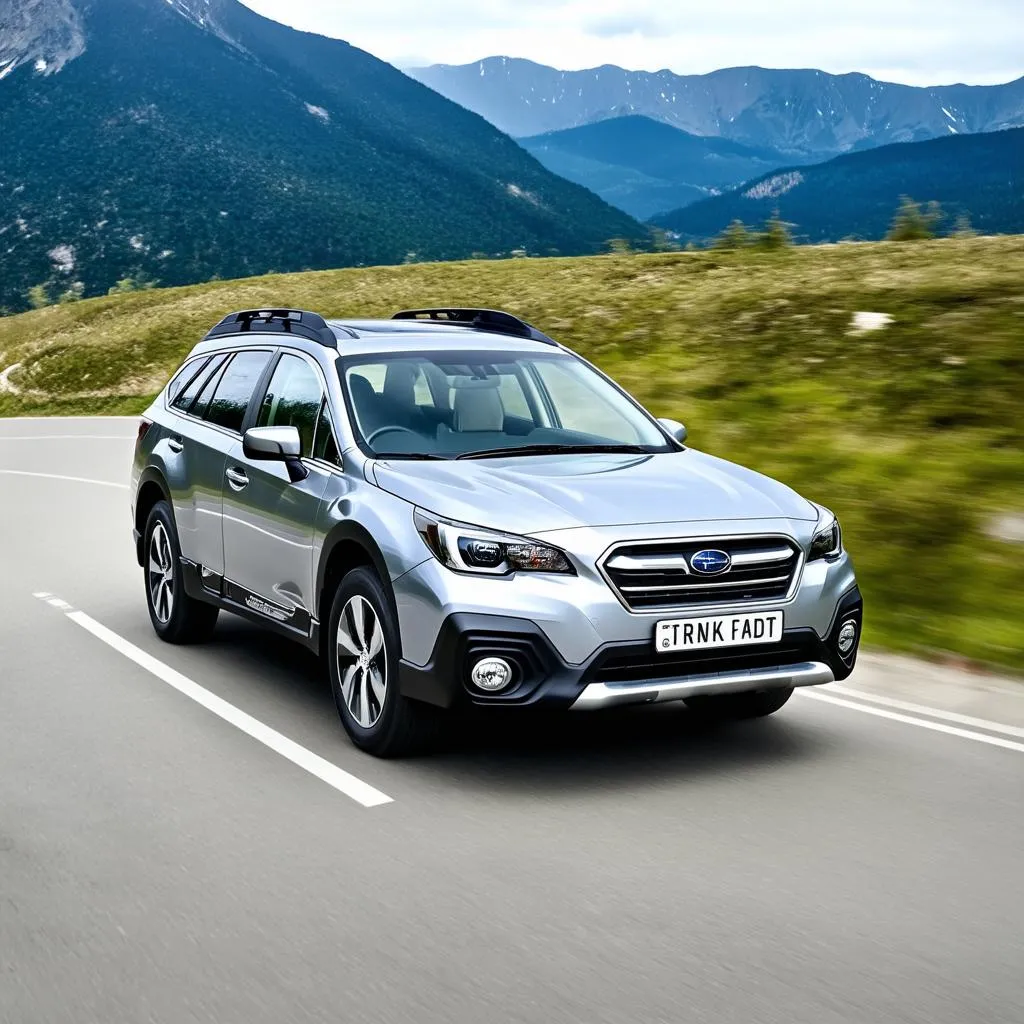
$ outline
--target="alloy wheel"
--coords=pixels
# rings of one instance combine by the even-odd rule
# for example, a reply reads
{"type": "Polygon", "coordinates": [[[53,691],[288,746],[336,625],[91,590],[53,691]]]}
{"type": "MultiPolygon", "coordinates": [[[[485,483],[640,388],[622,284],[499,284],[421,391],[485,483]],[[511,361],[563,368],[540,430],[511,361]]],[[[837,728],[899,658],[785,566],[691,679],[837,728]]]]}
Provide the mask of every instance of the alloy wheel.
{"type": "Polygon", "coordinates": [[[148,571],[148,584],[152,608],[157,619],[163,626],[170,621],[173,612],[175,596],[174,568],[172,550],[167,532],[162,522],[156,522],[150,540],[148,571]]]}
{"type": "Polygon", "coordinates": [[[346,706],[355,721],[363,728],[373,727],[383,711],[387,687],[387,669],[382,625],[372,605],[363,596],[355,595],[345,605],[338,620],[337,639],[337,659],[342,696],[346,706]]]}

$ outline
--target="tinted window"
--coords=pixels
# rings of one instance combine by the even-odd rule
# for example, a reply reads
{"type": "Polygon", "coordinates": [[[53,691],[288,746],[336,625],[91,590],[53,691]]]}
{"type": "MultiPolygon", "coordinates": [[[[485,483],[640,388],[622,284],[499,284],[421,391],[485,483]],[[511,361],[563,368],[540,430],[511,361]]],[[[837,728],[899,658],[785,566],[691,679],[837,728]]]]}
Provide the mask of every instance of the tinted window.
{"type": "Polygon", "coordinates": [[[203,387],[223,361],[224,356],[219,356],[212,359],[201,360],[202,366],[193,365],[187,374],[183,375],[180,382],[178,391],[172,401],[172,407],[186,413],[203,387]],[[198,368],[199,372],[195,373],[198,368]]]}
{"type": "Polygon", "coordinates": [[[340,466],[341,460],[334,434],[332,423],[326,401],[322,405],[316,431],[314,446],[314,457],[331,463],[340,466]]]}
{"type": "Polygon", "coordinates": [[[202,386],[198,396],[188,410],[193,416],[204,417],[214,392],[217,386],[224,368],[227,364],[230,358],[227,354],[215,357],[208,370],[202,376],[202,386]]]}
{"type": "Polygon", "coordinates": [[[313,443],[323,398],[323,389],[318,375],[306,361],[296,356],[284,354],[278,362],[261,405],[257,421],[257,426],[293,426],[298,429],[302,443],[302,455],[308,457],[313,454],[313,443]]]}
{"type": "Polygon", "coordinates": [[[173,405],[175,400],[186,386],[195,380],[209,361],[209,356],[189,362],[179,370],[167,387],[167,399],[173,405]]]}
{"type": "Polygon", "coordinates": [[[247,408],[257,383],[269,360],[270,352],[243,352],[235,355],[222,376],[204,418],[211,422],[230,430],[240,432],[247,408]]]}

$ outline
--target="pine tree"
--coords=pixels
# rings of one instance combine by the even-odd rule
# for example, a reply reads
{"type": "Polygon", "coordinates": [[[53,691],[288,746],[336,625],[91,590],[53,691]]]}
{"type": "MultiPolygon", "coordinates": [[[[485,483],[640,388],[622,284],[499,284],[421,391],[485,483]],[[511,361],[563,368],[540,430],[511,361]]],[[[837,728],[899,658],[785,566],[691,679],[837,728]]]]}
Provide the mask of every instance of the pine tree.
{"type": "Polygon", "coordinates": [[[786,248],[793,245],[793,239],[790,229],[795,226],[782,220],[777,209],[766,222],[764,230],[757,235],[757,244],[760,248],[772,250],[786,248]]]}
{"type": "Polygon", "coordinates": [[[715,240],[714,247],[720,249],[741,249],[751,245],[751,234],[744,223],[738,219],[733,221],[715,240]]]}
{"type": "Polygon", "coordinates": [[[902,196],[900,205],[892,222],[887,238],[891,241],[907,241],[931,239],[935,237],[937,227],[943,216],[940,205],[935,202],[928,203],[927,211],[922,211],[921,207],[908,196],[902,196]]]}
{"type": "Polygon", "coordinates": [[[952,235],[956,237],[965,238],[975,237],[980,233],[973,228],[968,212],[963,212],[957,217],[952,235]]]}

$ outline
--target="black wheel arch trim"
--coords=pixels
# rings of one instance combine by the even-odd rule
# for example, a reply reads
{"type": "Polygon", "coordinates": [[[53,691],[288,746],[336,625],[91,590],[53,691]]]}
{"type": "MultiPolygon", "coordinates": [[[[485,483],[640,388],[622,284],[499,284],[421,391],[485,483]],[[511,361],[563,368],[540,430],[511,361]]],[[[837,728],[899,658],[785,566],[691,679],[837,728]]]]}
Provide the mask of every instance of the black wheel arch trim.
{"type": "Polygon", "coordinates": [[[146,467],[140,475],[138,484],[132,498],[133,536],[135,543],[137,560],[140,567],[144,565],[143,536],[145,524],[138,521],[138,502],[139,496],[145,487],[150,484],[155,484],[160,490],[166,502],[173,507],[170,496],[170,490],[165,477],[159,468],[151,465],[146,467]]]}
{"type": "MultiPolygon", "coordinates": [[[[315,609],[324,609],[324,601],[330,597],[324,592],[327,584],[327,570],[334,552],[339,545],[353,542],[365,551],[380,580],[388,599],[398,635],[399,651],[397,656],[401,659],[401,639],[398,612],[391,575],[380,547],[370,532],[362,525],[354,521],[344,521],[337,524],[327,533],[321,551],[317,569],[315,609]]],[[[318,618],[322,630],[329,628],[327,611],[318,618]]]]}

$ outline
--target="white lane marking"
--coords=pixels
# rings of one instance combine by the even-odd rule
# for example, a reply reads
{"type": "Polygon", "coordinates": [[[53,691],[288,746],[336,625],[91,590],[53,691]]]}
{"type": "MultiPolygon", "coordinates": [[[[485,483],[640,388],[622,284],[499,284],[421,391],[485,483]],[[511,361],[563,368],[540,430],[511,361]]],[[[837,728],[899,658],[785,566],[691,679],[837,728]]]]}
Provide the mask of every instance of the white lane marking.
{"type": "Polygon", "coordinates": [[[970,731],[960,728],[906,715],[824,694],[805,690],[797,692],[806,698],[827,703],[898,722],[1006,749],[1024,753],[1024,744],[1001,738],[970,731]]]}
{"type": "Polygon", "coordinates": [[[860,700],[876,703],[910,713],[920,715],[1018,738],[1024,738],[1024,728],[1016,727],[983,719],[905,701],[850,688],[835,683],[828,685],[828,693],[834,693],[860,700]]]}
{"type": "Polygon", "coordinates": [[[130,441],[134,438],[130,435],[92,435],[78,434],[52,435],[48,434],[32,435],[5,435],[0,432],[0,441],[50,441],[89,440],[130,441]]]}
{"type": "Polygon", "coordinates": [[[121,489],[129,489],[128,484],[71,476],[6,469],[0,469],[0,474],[20,476],[90,484],[121,489]]]}
{"type": "Polygon", "coordinates": [[[112,415],[88,416],[26,416],[4,417],[2,422],[20,422],[24,421],[39,422],[43,421],[57,423],[82,422],[95,423],[101,421],[127,421],[138,422],[142,414],[134,416],[116,416],[112,415]]]}
{"type": "Polygon", "coordinates": [[[65,611],[67,618],[173,688],[330,786],[365,807],[370,808],[393,802],[390,797],[249,715],[132,644],[83,612],[75,610],[64,602],[46,595],[44,599],[65,611]]]}
{"type": "Polygon", "coordinates": [[[45,599],[48,604],[62,611],[69,612],[74,610],[71,606],[61,599],[57,597],[50,596],[45,599]]]}

